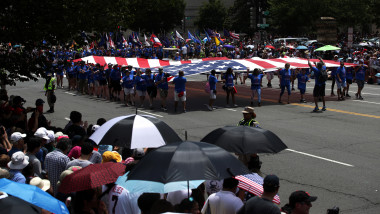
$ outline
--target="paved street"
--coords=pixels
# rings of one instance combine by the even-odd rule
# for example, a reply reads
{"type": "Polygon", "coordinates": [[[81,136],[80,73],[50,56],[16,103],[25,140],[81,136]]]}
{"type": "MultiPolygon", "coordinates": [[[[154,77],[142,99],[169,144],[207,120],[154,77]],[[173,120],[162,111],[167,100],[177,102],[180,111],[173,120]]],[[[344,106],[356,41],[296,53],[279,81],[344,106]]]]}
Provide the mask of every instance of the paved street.
{"type": "MultiPolygon", "coordinates": [[[[277,174],[280,178],[280,189],[279,194],[283,205],[287,203],[289,194],[296,190],[306,190],[312,195],[318,196],[318,200],[312,204],[311,213],[325,213],[328,208],[339,206],[342,213],[379,213],[380,205],[380,157],[380,85],[365,85],[363,96],[364,100],[354,100],[354,94],[357,88],[355,83],[350,89],[350,94],[352,98],[345,101],[337,101],[337,97],[330,97],[331,81],[328,81],[326,93],[327,97],[327,112],[314,113],[311,93],[314,85],[314,80],[308,84],[306,99],[308,103],[299,103],[300,96],[297,90],[292,92],[291,104],[281,104],[277,103],[279,93],[277,77],[271,89],[266,88],[266,78],[263,82],[264,87],[262,93],[263,98],[262,107],[255,107],[257,118],[262,128],[270,130],[279,136],[290,149],[277,154],[260,156],[263,163],[262,170],[263,174],[277,174]]],[[[198,141],[211,131],[219,127],[227,125],[235,125],[242,117],[241,111],[249,102],[250,94],[249,79],[246,85],[238,85],[237,90],[237,108],[225,108],[225,94],[219,83],[216,105],[218,109],[210,113],[204,105],[208,102],[208,95],[204,91],[206,75],[187,78],[195,81],[188,82],[187,86],[188,104],[187,113],[174,113],[173,101],[173,85],[169,91],[169,109],[167,113],[159,110],[159,101],[155,101],[156,110],[150,110],[146,108],[137,110],[139,114],[151,114],[166,122],[170,126],[184,139],[187,131],[188,140],[198,141]]],[[[53,125],[63,127],[68,121],[70,111],[75,110],[80,111],[87,122],[94,124],[98,118],[103,117],[107,120],[117,116],[135,113],[135,109],[116,102],[111,102],[87,96],[78,95],[65,89],[57,89],[57,101],[54,114],[46,114],[47,118],[51,120],[53,125]]],[[[27,100],[25,106],[34,106],[34,101],[38,98],[46,99],[42,90],[44,82],[43,78],[38,82],[17,83],[17,87],[9,87],[9,95],[20,95],[27,100]]],[[[44,110],[48,110],[47,103],[44,110]]],[[[282,101],[286,100],[285,94],[282,101]]],[[[144,104],[148,107],[148,101],[144,104]]]]}

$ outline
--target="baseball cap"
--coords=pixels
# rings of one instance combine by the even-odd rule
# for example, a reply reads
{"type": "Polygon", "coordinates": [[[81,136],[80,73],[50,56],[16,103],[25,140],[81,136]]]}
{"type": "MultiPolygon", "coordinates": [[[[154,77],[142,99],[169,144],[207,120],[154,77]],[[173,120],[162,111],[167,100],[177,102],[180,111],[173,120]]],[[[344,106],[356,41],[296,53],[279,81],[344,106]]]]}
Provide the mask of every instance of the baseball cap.
{"type": "Polygon", "coordinates": [[[50,189],[50,181],[46,179],[42,179],[39,177],[33,177],[35,178],[31,179],[29,184],[35,186],[36,186],[44,191],[48,191],[46,190],[50,189]]]}
{"type": "Polygon", "coordinates": [[[14,132],[11,136],[10,140],[13,142],[17,142],[21,139],[26,137],[28,135],[24,134],[23,134],[19,132],[14,132]]]}
{"type": "Polygon", "coordinates": [[[20,96],[15,96],[13,99],[13,103],[16,104],[24,102],[25,102],[27,101],[20,96]]]}
{"type": "Polygon", "coordinates": [[[36,106],[39,106],[44,104],[45,102],[41,99],[37,99],[35,103],[36,106]]]}
{"type": "Polygon", "coordinates": [[[245,107],[243,111],[242,112],[242,113],[246,113],[253,114],[254,112],[254,108],[252,107],[246,106],[248,107],[245,107]]]}
{"type": "Polygon", "coordinates": [[[279,187],[279,178],[275,175],[267,175],[264,179],[263,185],[265,186],[272,187],[279,187]]]}
{"type": "Polygon", "coordinates": [[[315,196],[310,196],[310,194],[309,193],[302,190],[300,190],[292,193],[289,198],[289,205],[294,208],[296,203],[305,202],[312,202],[317,200],[317,197],[315,196]]]}
{"type": "Polygon", "coordinates": [[[8,164],[8,167],[11,169],[22,169],[26,167],[29,163],[29,157],[25,155],[22,151],[20,151],[15,153],[14,153],[11,158],[11,160],[8,164]]]}
{"type": "Polygon", "coordinates": [[[47,135],[49,138],[48,142],[46,143],[50,143],[55,141],[55,135],[54,131],[51,130],[47,130],[47,135]]]}
{"type": "Polygon", "coordinates": [[[46,128],[42,127],[41,127],[39,128],[38,128],[36,132],[35,131],[34,136],[42,138],[49,141],[50,139],[47,132],[46,128]]]}

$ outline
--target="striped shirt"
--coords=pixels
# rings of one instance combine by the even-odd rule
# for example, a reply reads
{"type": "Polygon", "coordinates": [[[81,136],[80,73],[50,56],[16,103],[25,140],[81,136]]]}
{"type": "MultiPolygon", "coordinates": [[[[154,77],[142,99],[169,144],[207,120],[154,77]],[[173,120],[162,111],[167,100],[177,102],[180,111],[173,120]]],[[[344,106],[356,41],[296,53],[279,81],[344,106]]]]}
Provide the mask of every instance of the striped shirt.
{"type": "Polygon", "coordinates": [[[62,150],[57,149],[47,154],[45,160],[45,168],[48,174],[48,178],[52,186],[54,191],[54,196],[57,192],[57,183],[59,180],[61,174],[66,168],[67,164],[70,160],[67,155],[63,154],[62,150]]]}

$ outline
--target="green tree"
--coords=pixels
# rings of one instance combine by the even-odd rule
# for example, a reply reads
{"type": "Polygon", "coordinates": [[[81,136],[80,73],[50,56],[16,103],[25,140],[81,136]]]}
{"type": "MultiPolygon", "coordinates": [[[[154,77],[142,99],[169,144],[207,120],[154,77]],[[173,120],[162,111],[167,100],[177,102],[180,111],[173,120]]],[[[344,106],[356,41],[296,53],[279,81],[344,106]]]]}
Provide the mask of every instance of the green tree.
{"type": "Polygon", "coordinates": [[[243,32],[248,33],[250,29],[249,28],[252,20],[250,18],[250,6],[254,6],[246,0],[235,0],[233,6],[228,9],[228,14],[225,23],[225,28],[226,28],[230,30],[234,30],[237,32],[243,32]]]}
{"type": "Polygon", "coordinates": [[[184,17],[184,13],[186,5],[184,0],[143,0],[145,1],[137,0],[129,0],[127,4],[130,9],[130,12],[133,16],[133,20],[128,27],[136,31],[140,29],[141,30],[151,32],[155,32],[168,31],[181,24],[181,21],[184,17]]]}
{"type": "Polygon", "coordinates": [[[197,25],[199,29],[203,29],[208,28],[219,30],[223,29],[223,25],[225,21],[227,13],[227,11],[225,7],[221,1],[219,0],[208,0],[210,1],[204,3],[200,9],[199,12],[199,18],[195,21],[195,25],[197,25]]]}

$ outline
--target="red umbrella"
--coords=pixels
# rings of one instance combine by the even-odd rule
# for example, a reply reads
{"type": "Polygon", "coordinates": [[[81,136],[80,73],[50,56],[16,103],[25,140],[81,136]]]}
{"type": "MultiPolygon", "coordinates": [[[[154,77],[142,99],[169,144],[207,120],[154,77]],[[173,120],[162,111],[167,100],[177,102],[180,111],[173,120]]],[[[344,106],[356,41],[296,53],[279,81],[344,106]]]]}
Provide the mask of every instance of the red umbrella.
{"type": "Polygon", "coordinates": [[[69,175],[64,178],[59,188],[59,192],[67,194],[68,193],[80,191],[95,188],[107,184],[115,182],[119,177],[125,173],[125,165],[120,163],[108,162],[107,163],[97,164],[92,164],[69,175]]]}
{"type": "Polygon", "coordinates": [[[275,47],[271,45],[267,45],[268,46],[264,46],[266,47],[264,48],[275,49],[275,47]]]}

